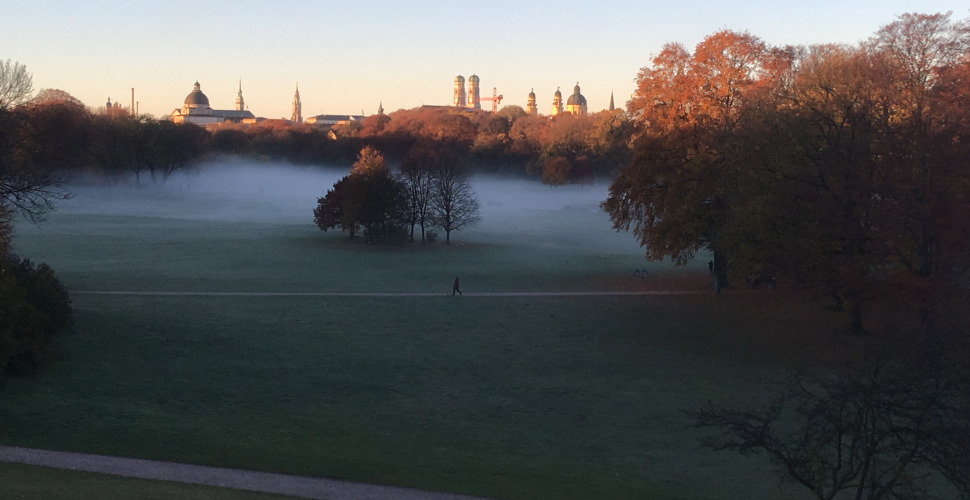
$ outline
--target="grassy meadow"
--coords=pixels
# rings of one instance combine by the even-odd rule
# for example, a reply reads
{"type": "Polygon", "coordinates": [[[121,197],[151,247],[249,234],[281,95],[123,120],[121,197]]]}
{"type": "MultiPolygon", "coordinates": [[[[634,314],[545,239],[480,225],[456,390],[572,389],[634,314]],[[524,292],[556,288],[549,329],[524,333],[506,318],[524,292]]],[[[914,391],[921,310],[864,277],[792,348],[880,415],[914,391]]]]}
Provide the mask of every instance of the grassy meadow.
{"type": "MultiPolygon", "coordinates": [[[[645,262],[632,234],[614,232],[596,204],[606,196],[605,186],[555,188],[506,180],[476,180],[483,218],[481,225],[451,234],[453,243],[377,249],[316,228],[311,221],[316,199],[345,172],[242,164],[211,167],[200,175],[169,179],[164,185],[71,187],[74,196],[40,225],[18,224],[14,250],[53,267],[71,291],[384,292],[441,292],[430,296],[155,296],[73,294],[77,329],[61,338],[62,358],[38,377],[9,379],[0,390],[0,443],[353,480],[510,499],[569,498],[808,498],[798,487],[780,482],[764,456],[742,457],[702,449],[684,411],[712,403],[731,405],[757,402],[794,370],[832,361],[852,340],[837,333],[842,320],[787,291],[730,291],[717,297],[709,292],[705,257],[685,267],[645,262]],[[465,292],[696,290],[692,295],[602,296],[450,296],[452,276],[458,274],[465,292]],[[638,266],[651,270],[648,278],[633,275],[638,266]]],[[[0,484],[42,485],[34,468],[2,466],[0,484]]]]}

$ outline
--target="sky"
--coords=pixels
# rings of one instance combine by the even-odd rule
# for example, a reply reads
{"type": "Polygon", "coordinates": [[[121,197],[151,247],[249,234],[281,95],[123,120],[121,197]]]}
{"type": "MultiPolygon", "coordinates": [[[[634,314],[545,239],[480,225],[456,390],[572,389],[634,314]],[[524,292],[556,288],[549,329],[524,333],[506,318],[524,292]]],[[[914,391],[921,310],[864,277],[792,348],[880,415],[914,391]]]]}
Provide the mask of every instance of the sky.
{"type": "Polygon", "coordinates": [[[592,113],[608,107],[611,93],[620,108],[633,92],[635,75],[669,42],[680,42],[690,50],[705,37],[723,29],[747,31],[771,45],[857,44],[903,13],[953,12],[953,20],[970,17],[967,1],[934,0],[694,1],[613,0],[544,2],[495,0],[488,2],[433,1],[223,0],[90,0],[83,2],[32,0],[0,5],[0,59],[20,62],[32,74],[35,92],[47,88],[64,90],[95,109],[108,99],[129,106],[133,87],[139,113],[163,117],[180,107],[197,80],[214,109],[233,109],[240,82],[247,108],[261,118],[288,118],[298,84],[304,117],[320,114],[374,114],[381,103],[386,112],[426,105],[451,105],[454,77],[479,75],[483,98],[491,95],[494,87],[504,98],[500,104],[525,106],[529,90],[535,90],[540,113],[548,113],[557,87],[567,98],[578,83],[592,113]]]}

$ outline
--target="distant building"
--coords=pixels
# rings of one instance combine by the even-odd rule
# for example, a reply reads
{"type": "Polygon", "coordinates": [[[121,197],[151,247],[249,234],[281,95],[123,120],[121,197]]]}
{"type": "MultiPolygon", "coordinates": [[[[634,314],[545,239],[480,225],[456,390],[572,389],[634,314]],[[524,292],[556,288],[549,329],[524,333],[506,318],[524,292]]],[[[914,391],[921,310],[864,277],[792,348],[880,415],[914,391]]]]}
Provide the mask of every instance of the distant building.
{"type": "Polygon", "coordinates": [[[468,80],[468,92],[467,107],[474,109],[481,109],[481,102],[479,85],[480,81],[479,76],[472,74],[468,80]]]}
{"type": "Polygon", "coordinates": [[[562,97],[561,91],[557,88],[555,92],[552,107],[552,116],[557,116],[563,112],[563,108],[562,97]]]}
{"type": "Polygon", "coordinates": [[[528,97],[526,109],[526,113],[530,115],[538,115],[538,110],[536,102],[536,95],[533,88],[531,89],[528,97]]]}
{"type": "Polygon", "coordinates": [[[237,96],[235,103],[235,111],[245,111],[245,105],[241,87],[241,79],[239,83],[239,88],[237,96]]]}
{"type": "Polygon", "coordinates": [[[170,115],[171,121],[175,123],[190,123],[203,126],[227,122],[240,123],[246,121],[255,121],[255,117],[250,111],[239,109],[243,105],[241,86],[237,98],[237,110],[215,110],[211,108],[208,97],[201,91],[199,82],[195,82],[193,90],[185,99],[182,107],[173,111],[170,115]]]}
{"type": "Polygon", "coordinates": [[[335,125],[362,121],[365,117],[362,115],[342,115],[322,114],[306,118],[306,124],[323,125],[335,125]]]}
{"type": "MultiPolygon", "coordinates": [[[[460,75],[456,76],[454,82],[453,107],[472,109],[478,110],[481,109],[480,78],[474,74],[468,78],[467,95],[465,89],[465,81],[464,77],[460,75]]],[[[493,97],[484,99],[496,103],[503,97],[494,95],[493,97]]]]}
{"type": "Polygon", "coordinates": [[[297,83],[295,95],[293,99],[292,108],[291,121],[295,123],[302,123],[303,120],[302,115],[302,106],[299,91],[298,85],[297,83]]]}
{"type": "Polygon", "coordinates": [[[580,87],[578,81],[574,89],[574,93],[567,99],[565,111],[574,115],[575,116],[585,116],[587,113],[587,100],[580,92],[580,87]]]}
{"type": "Polygon", "coordinates": [[[453,106],[460,107],[466,107],[465,82],[465,78],[461,75],[457,75],[454,81],[454,87],[453,106]]]}

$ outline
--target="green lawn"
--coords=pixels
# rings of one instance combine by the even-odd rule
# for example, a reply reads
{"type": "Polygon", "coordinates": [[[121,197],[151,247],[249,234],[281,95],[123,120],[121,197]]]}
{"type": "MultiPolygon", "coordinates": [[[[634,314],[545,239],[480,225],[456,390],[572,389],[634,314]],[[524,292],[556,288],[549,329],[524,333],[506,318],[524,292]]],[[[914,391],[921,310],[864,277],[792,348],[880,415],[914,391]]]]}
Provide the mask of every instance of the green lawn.
{"type": "Polygon", "coordinates": [[[832,332],[841,319],[807,304],[787,291],[708,294],[705,262],[678,269],[665,263],[646,265],[631,235],[613,233],[604,214],[593,211],[500,207],[478,227],[452,234],[455,244],[385,249],[352,244],[341,235],[321,232],[309,221],[282,213],[278,221],[207,218],[183,200],[153,199],[138,205],[139,215],[126,214],[79,196],[40,226],[20,225],[15,242],[18,252],[51,265],[72,290],[450,292],[451,276],[460,273],[465,291],[637,290],[673,287],[699,290],[699,295],[623,297],[235,297],[74,296],[77,331],[62,337],[63,358],[37,378],[8,379],[0,394],[0,443],[337,478],[506,498],[798,498],[799,488],[780,484],[764,458],[715,453],[702,449],[683,412],[709,403],[742,404],[764,398],[767,384],[798,369],[829,361],[849,340],[832,332]],[[181,218],[164,203],[181,205],[196,216],[181,218]],[[634,277],[633,268],[650,267],[650,278],[634,277]]]}

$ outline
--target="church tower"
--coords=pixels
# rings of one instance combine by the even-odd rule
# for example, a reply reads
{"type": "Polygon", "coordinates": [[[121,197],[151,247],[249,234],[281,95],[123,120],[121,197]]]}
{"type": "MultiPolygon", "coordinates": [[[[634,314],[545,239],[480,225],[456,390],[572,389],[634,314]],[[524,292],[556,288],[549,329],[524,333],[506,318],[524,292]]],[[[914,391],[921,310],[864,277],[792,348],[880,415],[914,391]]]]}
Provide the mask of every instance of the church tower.
{"type": "Polygon", "coordinates": [[[567,99],[565,111],[576,116],[585,116],[587,113],[587,100],[581,93],[579,84],[577,82],[572,95],[567,99]]]}
{"type": "Polygon", "coordinates": [[[302,108],[298,86],[297,84],[292,106],[292,112],[291,121],[295,123],[302,123],[302,108]]]}
{"type": "Polygon", "coordinates": [[[526,110],[527,115],[537,115],[538,112],[536,102],[536,95],[534,92],[533,88],[528,95],[526,110]]]}
{"type": "Polygon", "coordinates": [[[552,110],[552,116],[557,116],[563,112],[562,96],[561,92],[558,87],[554,95],[552,110]]]}
{"type": "Polygon", "coordinates": [[[609,111],[613,112],[615,108],[614,103],[614,99],[613,92],[611,92],[611,94],[609,106],[609,111]]]}
{"type": "Polygon", "coordinates": [[[467,107],[478,110],[481,109],[480,93],[479,84],[480,80],[478,76],[473,74],[468,78],[468,98],[467,107]]]}
{"type": "Polygon", "coordinates": [[[245,108],[244,98],[243,97],[241,87],[241,79],[239,83],[239,88],[236,100],[235,101],[235,110],[239,111],[243,111],[245,108]]]}
{"type": "Polygon", "coordinates": [[[462,108],[466,107],[465,80],[462,75],[457,75],[454,81],[454,90],[453,105],[462,108]]]}

